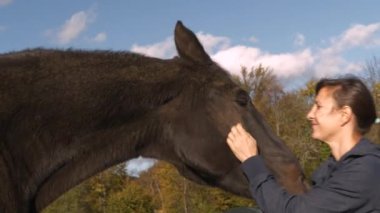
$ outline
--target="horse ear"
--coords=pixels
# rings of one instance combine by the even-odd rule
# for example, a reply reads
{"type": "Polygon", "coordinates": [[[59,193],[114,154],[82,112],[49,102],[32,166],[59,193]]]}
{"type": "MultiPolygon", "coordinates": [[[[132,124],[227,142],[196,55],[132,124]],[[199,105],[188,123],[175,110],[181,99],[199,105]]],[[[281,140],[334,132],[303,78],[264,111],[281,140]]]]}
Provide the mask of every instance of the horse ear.
{"type": "Polygon", "coordinates": [[[206,52],[194,33],[183,25],[181,21],[177,21],[176,28],[175,26],[174,38],[177,51],[180,57],[187,60],[198,63],[211,63],[212,61],[208,54],[206,52]]]}

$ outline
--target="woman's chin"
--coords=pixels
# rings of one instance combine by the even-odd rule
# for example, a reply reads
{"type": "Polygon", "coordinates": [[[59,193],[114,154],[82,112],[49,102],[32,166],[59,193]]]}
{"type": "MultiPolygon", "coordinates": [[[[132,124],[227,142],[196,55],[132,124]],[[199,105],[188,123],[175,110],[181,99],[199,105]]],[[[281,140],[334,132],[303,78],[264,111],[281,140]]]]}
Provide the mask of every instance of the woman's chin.
{"type": "Polygon", "coordinates": [[[320,136],[315,132],[313,132],[311,136],[311,138],[318,140],[320,140],[320,136]]]}

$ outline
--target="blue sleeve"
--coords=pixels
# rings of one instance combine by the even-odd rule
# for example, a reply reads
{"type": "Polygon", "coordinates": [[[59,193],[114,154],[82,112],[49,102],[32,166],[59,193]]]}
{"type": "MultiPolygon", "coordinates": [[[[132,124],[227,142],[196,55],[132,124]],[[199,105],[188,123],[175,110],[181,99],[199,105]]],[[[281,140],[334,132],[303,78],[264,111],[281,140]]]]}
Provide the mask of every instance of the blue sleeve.
{"type": "Polygon", "coordinates": [[[363,207],[369,201],[365,193],[370,190],[366,181],[367,177],[371,175],[366,172],[366,167],[362,165],[360,161],[352,163],[342,168],[321,186],[315,187],[305,194],[301,195],[294,195],[290,194],[276,182],[275,178],[270,173],[266,167],[263,160],[260,156],[256,156],[250,158],[243,162],[242,168],[249,181],[251,194],[263,211],[267,213],[302,213],[347,212],[345,211],[354,212],[358,209],[363,207]]]}

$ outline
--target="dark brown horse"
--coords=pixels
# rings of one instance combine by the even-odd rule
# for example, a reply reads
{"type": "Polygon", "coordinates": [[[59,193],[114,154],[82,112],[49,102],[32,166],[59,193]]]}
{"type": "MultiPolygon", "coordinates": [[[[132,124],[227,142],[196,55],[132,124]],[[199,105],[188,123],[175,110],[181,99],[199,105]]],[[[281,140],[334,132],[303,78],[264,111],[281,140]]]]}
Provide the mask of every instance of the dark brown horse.
{"type": "Polygon", "coordinates": [[[15,212],[24,213],[39,212],[60,195],[89,177],[114,165],[140,155],[164,160],[174,165],[182,175],[195,182],[218,187],[242,196],[249,196],[247,181],[239,168],[239,163],[226,144],[226,137],[232,125],[241,122],[258,140],[261,153],[265,158],[267,164],[284,187],[291,192],[299,193],[304,191],[303,176],[296,159],[279,138],[276,137],[251,103],[248,94],[231,81],[229,74],[212,61],[194,34],[178,22],[175,29],[175,41],[179,56],[168,61],[125,52],[56,50],[36,49],[10,53],[0,55],[0,212],[15,212]]]}

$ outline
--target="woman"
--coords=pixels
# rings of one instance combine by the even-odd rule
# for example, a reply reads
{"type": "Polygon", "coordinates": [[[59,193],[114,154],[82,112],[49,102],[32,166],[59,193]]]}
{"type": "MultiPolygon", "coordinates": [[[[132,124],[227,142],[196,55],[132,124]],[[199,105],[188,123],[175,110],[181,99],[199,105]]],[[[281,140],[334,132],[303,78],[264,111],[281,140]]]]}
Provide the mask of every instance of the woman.
{"type": "Polygon", "coordinates": [[[310,191],[302,195],[293,195],[288,193],[280,186],[266,168],[262,159],[258,154],[256,140],[239,124],[233,127],[227,138],[227,142],[233,152],[242,163],[242,168],[250,183],[250,188],[252,195],[262,210],[267,213],[286,212],[296,213],[331,212],[380,212],[380,148],[363,137],[369,130],[376,118],[375,106],[371,94],[362,81],[354,77],[333,79],[323,79],[317,83],[315,102],[307,116],[312,126],[312,137],[324,142],[330,147],[332,156],[313,173],[312,180],[313,185],[310,191]]]}

